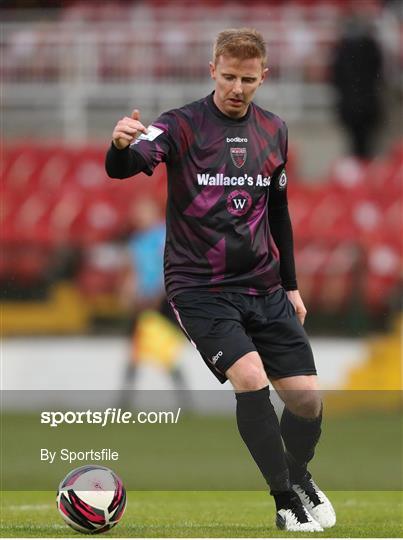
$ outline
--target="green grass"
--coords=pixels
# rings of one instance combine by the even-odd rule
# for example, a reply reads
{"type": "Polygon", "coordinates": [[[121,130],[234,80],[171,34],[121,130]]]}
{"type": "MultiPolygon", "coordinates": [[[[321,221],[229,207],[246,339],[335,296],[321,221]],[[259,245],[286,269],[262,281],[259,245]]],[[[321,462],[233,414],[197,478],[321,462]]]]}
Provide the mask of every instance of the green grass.
{"type": "MultiPolygon", "coordinates": [[[[251,492],[239,491],[148,492],[130,491],[128,495],[128,506],[120,524],[105,535],[105,537],[298,537],[316,536],[334,538],[349,537],[401,537],[403,533],[403,503],[402,492],[390,491],[360,491],[328,492],[336,510],[338,520],[335,527],[319,534],[284,533],[277,530],[274,525],[274,507],[272,499],[266,492],[256,491],[251,492]]],[[[54,492],[15,492],[3,492],[1,502],[1,516],[0,537],[81,537],[64,524],[56,509],[54,492]]]]}

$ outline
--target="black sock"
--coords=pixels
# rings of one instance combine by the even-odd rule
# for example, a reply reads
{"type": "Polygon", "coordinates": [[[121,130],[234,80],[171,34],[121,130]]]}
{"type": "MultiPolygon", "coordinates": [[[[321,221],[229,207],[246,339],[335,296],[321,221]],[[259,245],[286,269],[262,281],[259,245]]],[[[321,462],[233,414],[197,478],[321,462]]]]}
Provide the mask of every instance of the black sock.
{"type": "Polygon", "coordinates": [[[269,396],[269,386],[260,390],[240,393],[236,393],[237,405],[236,413],[239,432],[270,488],[276,491],[287,491],[291,489],[290,485],[288,469],[281,437],[279,423],[269,396]]]}
{"type": "Polygon", "coordinates": [[[322,409],[318,417],[311,419],[298,416],[293,414],[285,407],[280,422],[281,433],[286,449],[286,457],[289,470],[291,483],[295,483],[305,475],[307,471],[307,465],[314,455],[315,448],[321,434],[322,409]]]}
{"type": "Polygon", "coordinates": [[[293,490],[285,491],[273,491],[273,489],[270,493],[274,498],[276,507],[276,511],[283,509],[292,508],[293,504],[298,504],[299,499],[293,490]]]}

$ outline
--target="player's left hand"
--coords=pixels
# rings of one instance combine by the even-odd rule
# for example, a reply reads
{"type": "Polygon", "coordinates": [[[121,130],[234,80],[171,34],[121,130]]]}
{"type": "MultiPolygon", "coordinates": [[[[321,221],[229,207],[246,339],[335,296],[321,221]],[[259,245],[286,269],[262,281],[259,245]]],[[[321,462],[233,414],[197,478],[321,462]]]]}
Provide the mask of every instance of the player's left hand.
{"type": "Polygon", "coordinates": [[[291,291],[287,291],[287,294],[288,298],[295,308],[296,314],[302,325],[304,324],[305,319],[307,312],[307,311],[298,290],[295,290],[291,291]]]}

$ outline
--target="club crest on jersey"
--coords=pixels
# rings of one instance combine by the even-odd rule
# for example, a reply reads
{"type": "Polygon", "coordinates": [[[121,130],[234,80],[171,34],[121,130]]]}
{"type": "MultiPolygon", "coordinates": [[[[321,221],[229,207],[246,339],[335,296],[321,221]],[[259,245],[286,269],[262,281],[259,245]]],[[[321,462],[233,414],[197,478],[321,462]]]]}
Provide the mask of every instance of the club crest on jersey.
{"type": "Polygon", "coordinates": [[[229,213],[235,216],[241,216],[247,213],[250,208],[252,204],[252,197],[247,191],[243,190],[235,190],[230,193],[227,198],[227,209],[229,213]]]}
{"type": "Polygon", "coordinates": [[[247,151],[245,147],[231,147],[230,149],[230,153],[233,164],[238,168],[241,168],[245,164],[247,156],[247,151]]]}

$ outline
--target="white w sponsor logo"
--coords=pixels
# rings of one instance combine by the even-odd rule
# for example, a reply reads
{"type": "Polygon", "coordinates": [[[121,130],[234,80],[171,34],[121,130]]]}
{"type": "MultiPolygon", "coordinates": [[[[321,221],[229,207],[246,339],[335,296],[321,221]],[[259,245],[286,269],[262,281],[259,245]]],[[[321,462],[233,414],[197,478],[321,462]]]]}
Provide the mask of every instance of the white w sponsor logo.
{"type": "Polygon", "coordinates": [[[250,194],[245,190],[241,189],[237,189],[228,194],[227,201],[227,209],[229,213],[235,216],[239,217],[246,214],[250,208],[252,204],[252,198],[250,194]]]}
{"type": "Polygon", "coordinates": [[[233,204],[236,209],[238,209],[242,210],[244,207],[247,201],[244,197],[243,199],[233,199],[233,204]]]}

